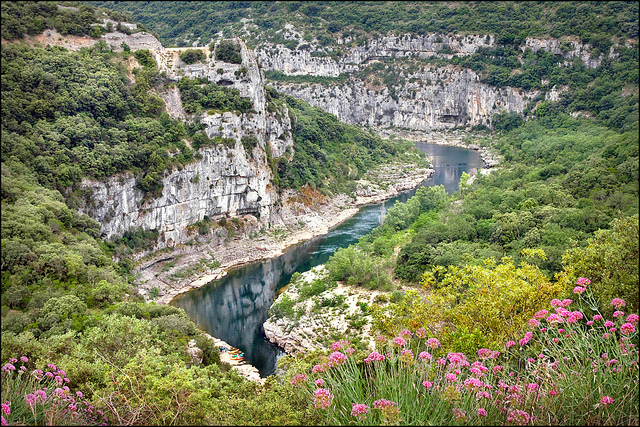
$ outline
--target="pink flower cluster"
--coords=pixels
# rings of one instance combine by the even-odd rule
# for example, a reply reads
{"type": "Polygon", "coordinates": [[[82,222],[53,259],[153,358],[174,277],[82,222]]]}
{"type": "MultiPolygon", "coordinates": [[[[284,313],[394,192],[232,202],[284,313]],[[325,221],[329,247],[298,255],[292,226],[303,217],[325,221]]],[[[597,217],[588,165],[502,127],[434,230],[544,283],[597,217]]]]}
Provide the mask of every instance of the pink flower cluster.
{"type": "Polygon", "coordinates": [[[620,309],[620,308],[625,306],[626,305],[625,301],[620,298],[614,298],[611,303],[616,309],[620,309]]]}
{"type": "Polygon", "coordinates": [[[342,364],[344,363],[346,359],[346,355],[338,351],[334,351],[329,357],[329,365],[333,367],[333,366],[337,366],[342,364]]]}
{"type": "Polygon", "coordinates": [[[292,377],[291,382],[292,386],[296,387],[306,382],[308,379],[306,375],[302,373],[297,373],[299,374],[296,374],[292,377]]]}
{"type": "Polygon", "coordinates": [[[380,410],[382,414],[385,418],[388,423],[393,424],[398,420],[400,411],[396,402],[390,401],[386,399],[379,399],[374,402],[373,407],[380,410]]]}
{"type": "Polygon", "coordinates": [[[375,351],[373,351],[368,357],[364,359],[364,362],[368,363],[372,361],[383,361],[385,360],[385,356],[375,351]]]}
{"type": "Polygon", "coordinates": [[[421,339],[426,338],[427,334],[427,332],[425,328],[420,328],[416,330],[415,334],[417,338],[421,339]]]}
{"type": "Polygon", "coordinates": [[[314,407],[317,409],[326,409],[330,407],[333,401],[334,395],[327,389],[323,388],[319,388],[314,391],[314,407]]]}
{"type": "Polygon", "coordinates": [[[591,282],[588,278],[580,277],[577,280],[576,284],[580,286],[586,286],[590,284],[591,282]]]}
{"type": "Polygon", "coordinates": [[[365,404],[352,403],[352,410],[351,415],[359,419],[357,420],[362,420],[367,417],[366,416],[366,415],[369,411],[369,406],[365,404]]]}
{"type": "Polygon", "coordinates": [[[418,358],[420,360],[426,360],[431,361],[432,359],[432,355],[429,353],[425,351],[423,351],[419,353],[418,358]]]}
{"type": "Polygon", "coordinates": [[[394,346],[398,348],[399,348],[403,347],[407,345],[407,343],[405,339],[401,337],[394,337],[392,341],[394,346]]]}
{"type": "Polygon", "coordinates": [[[432,349],[436,349],[437,348],[441,345],[438,339],[434,338],[429,338],[427,341],[427,346],[432,349]]]}

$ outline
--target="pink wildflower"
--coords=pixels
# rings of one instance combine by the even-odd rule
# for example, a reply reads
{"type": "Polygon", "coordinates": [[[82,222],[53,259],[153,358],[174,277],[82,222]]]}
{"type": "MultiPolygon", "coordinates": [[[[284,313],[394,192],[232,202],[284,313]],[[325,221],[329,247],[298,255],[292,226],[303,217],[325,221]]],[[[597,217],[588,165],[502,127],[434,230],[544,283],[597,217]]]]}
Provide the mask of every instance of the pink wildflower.
{"type": "Polygon", "coordinates": [[[48,364],[47,367],[53,371],[56,371],[57,370],[56,366],[52,364],[48,364]]]}
{"type": "Polygon", "coordinates": [[[351,343],[350,341],[346,340],[340,340],[336,342],[335,342],[330,346],[330,350],[333,351],[334,351],[349,347],[351,343]]]}
{"type": "Polygon", "coordinates": [[[454,414],[454,418],[459,421],[464,421],[466,418],[466,412],[458,408],[453,408],[452,411],[454,414]]]}
{"type": "Polygon", "coordinates": [[[10,415],[11,411],[10,405],[8,401],[5,401],[7,402],[1,404],[2,412],[5,415],[10,415]]]}
{"type": "Polygon", "coordinates": [[[556,307],[554,308],[560,307],[562,306],[562,302],[560,300],[556,299],[552,299],[550,303],[552,307],[556,307]]]}
{"type": "Polygon", "coordinates": [[[352,409],[351,416],[353,416],[359,419],[359,420],[363,420],[366,416],[369,410],[369,406],[365,404],[352,403],[352,409]]]}
{"type": "Polygon", "coordinates": [[[385,360],[385,356],[375,351],[374,351],[363,361],[367,363],[368,363],[372,361],[383,361],[385,360]]]}
{"type": "Polygon", "coordinates": [[[448,373],[445,375],[445,379],[450,382],[456,382],[457,380],[457,376],[453,373],[448,373]]]}
{"type": "Polygon", "coordinates": [[[602,320],[602,316],[598,314],[597,314],[593,316],[593,321],[595,321],[602,320]]]}
{"type": "Polygon", "coordinates": [[[402,337],[397,337],[393,338],[393,345],[398,348],[406,346],[407,343],[406,342],[402,337]]]}
{"type": "Polygon", "coordinates": [[[31,407],[33,407],[36,399],[36,397],[34,394],[30,393],[25,396],[26,403],[31,407]]]}
{"type": "Polygon", "coordinates": [[[585,286],[591,283],[591,282],[588,278],[580,277],[579,277],[576,284],[581,286],[585,286]]]}
{"type": "Polygon", "coordinates": [[[434,338],[429,338],[427,341],[427,346],[433,349],[440,347],[440,343],[438,339],[434,338]]]}
{"type": "Polygon", "coordinates": [[[605,321],[604,325],[606,328],[610,328],[614,326],[614,323],[613,322],[608,320],[609,321],[605,321]]]}
{"type": "Polygon", "coordinates": [[[322,379],[316,379],[314,382],[316,386],[321,387],[324,383],[325,381],[322,379]]]}
{"type": "Polygon", "coordinates": [[[614,399],[609,396],[604,396],[601,401],[601,403],[605,405],[612,404],[614,401],[614,399]]]}
{"type": "Polygon", "coordinates": [[[587,324],[587,326],[589,326],[593,324],[593,321],[589,321],[585,324],[587,324]]]}
{"type": "Polygon", "coordinates": [[[334,396],[329,390],[323,388],[319,388],[314,391],[314,407],[317,409],[327,409],[332,403],[334,396]]]}
{"type": "Polygon", "coordinates": [[[585,292],[585,288],[584,288],[580,286],[575,286],[572,293],[580,295],[585,292]]]}
{"type": "Polygon", "coordinates": [[[25,356],[21,356],[20,359],[21,362],[23,363],[27,363],[29,359],[25,356]]]}
{"type": "Polygon", "coordinates": [[[355,351],[355,349],[350,347],[345,350],[346,354],[349,355],[353,354],[355,351]]]}
{"type": "Polygon", "coordinates": [[[404,338],[404,339],[408,339],[409,338],[413,335],[408,329],[405,329],[400,332],[400,336],[404,338]]]}
{"type": "Polygon", "coordinates": [[[611,337],[611,334],[609,333],[604,333],[602,336],[603,339],[611,337]]]}
{"type": "Polygon", "coordinates": [[[433,385],[433,383],[429,381],[423,381],[422,385],[426,388],[427,388],[427,389],[432,387],[433,385]]]}
{"type": "Polygon", "coordinates": [[[507,349],[511,347],[512,346],[516,345],[516,342],[514,341],[509,341],[507,342],[506,342],[505,346],[507,349]]]}
{"type": "Polygon", "coordinates": [[[423,351],[418,355],[418,359],[423,360],[427,360],[431,361],[432,359],[432,355],[429,353],[425,351],[423,351]]]}
{"type": "Polygon", "coordinates": [[[295,387],[296,387],[303,383],[307,381],[307,379],[308,379],[306,375],[302,373],[298,373],[293,376],[291,380],[291,384],[295,387]]]}
{"type": "Polygon", "coordinates": [[[8,423],[4,417],[5,416],[0,416],[0,425],[3,426],[7,426],[8,424],[8,423]]]}
{"type": "Polygon", "coordinates": [[[527,412],[520,410],[512,410],[508,415],[507,421],[511,423],[514,423],[518,425],[524,425],[528,424],[530,420],[530,416],[527,412]]]}
{"type": "Polygon", "coordinates": [[[323,363],[321,364],[317,364],[312,368],[312,372],[315,373],[323,372],[329,368],[329,366],[327,363],[323,363]]]}
{"type": "Polygon", "coordinates": [[[539,385],[536,383],[531,383],[527,385],[527,389],[531,392],[537,392],[539,389],[539,385]]]}
{"type": "Polygon", "coordinates": [[[421,339],[426,338],[427,334],[427,332],[425,328],[420,328],[416,331],[415,336],[421,339]]]}
{"type": "Polygon", "coordinates": [[[627,335],[631,334],[635,332],[635,328],[633,324],[628,322],[626,323],[625,323],[621,326],[621,330],[623,334],[627,335]]]}
{"type": "Polygon", "coordinates": [[[570,299],[564,299],[561,304],[564,308],[568,307],[573,301],[570,299]]]}
{"type": "Polygon", "coordinates": [[[559,323],[563,323],[564,321],[564,319],[560,316],[556,314],[552,314],[545,320],[549,323],[552,324],[559,323]]]}
{"type": "Polygon", "coordinates": [[[613,317],[616,318],[624,316],[624,312],[618,310],[613,313],[613,317]]]}
{"type": "MultiPolygon", "coordinates": [[[[45,391],[43,390],[36,390],[34,393],[37,399],[40,400],[41,403],[45,403],[47,399],[47,395],[45,391]]],[[[80,392],[79,392],[77,393],[82,393],[80,392]]]]}
{"type": "Polygon", "coordinates": [[[464,381],[464,386],[465,388],[474,390],[480,388],[484,386],[483,382],[477,378],[471,377],[464,381]]]}
{"type": "Polygon", "coordinates": [[[583,314],[579,311],[574,311],[570,314],[580,320],[584,318],[583,314]]]}
{"type": "Polygon", "coordinates": [[[478,350],[478,357],[483,360],[488,358],[492,356],[491,355],[492,351],[488,349],[484,348],[482,348],[478,350]]]}
{"type": "Polygon", "coordinates": [[[540,322],[537,319],[533,318],[527,322],[530,327],[534,328],[540,326],[540,322]]]}
{"type": "Polygon", "coordinates": [[[478,400],[483,398],[486,399],[490,399],[491,397],[490,393],[485,391],[481,391],[483,392],[478,392],[476,395],[476,399],[478,400]]]}
{"type": "Polygon", "coordinates": [[[346,359],[346,356],[342,353],[338,351],[334,351],[329,357],[329,364],[332,366],[336,366],[340,365],[344,363],[346,359]]]}
{"type": "Polygon", "coordinates": [[[493,371],[494,376],[498,371],[502,370],[504,368],[500,365],[495,365],[497,366],[494,366],[493,371]]]}
{"type": "Polygon", "coordinates": [[[620,309],[620,308],[625,306],[626,304],[624,300],[620,298],[614,298],[611,303],[616,309],[620,309]]]}
{"type": "Polygon", "coordinates": [[[478,408],[477,412],[479,416],[485,417],[488,416],[488,412],[483,408],[478,408]]]}
{"type": "Polygon", "coordinates": [[[535,313],[534,318],[537,319],[541,319],[545,317],[548,313],[548,311],[543,309],[542,309],[535,313]]]}
{"type": "Polygon", "coordinates": [[[445,359],[441,357],[439,359],[438,357],[437,363],[442,366],[446,365],[446,359],[445,359]]]}
{"type": "Polygon", "coordinates": [[[630,323],[638,323],[639,319],[639,316],[636,314],[631,314],[627,317],[626,321],[630,323]]]}

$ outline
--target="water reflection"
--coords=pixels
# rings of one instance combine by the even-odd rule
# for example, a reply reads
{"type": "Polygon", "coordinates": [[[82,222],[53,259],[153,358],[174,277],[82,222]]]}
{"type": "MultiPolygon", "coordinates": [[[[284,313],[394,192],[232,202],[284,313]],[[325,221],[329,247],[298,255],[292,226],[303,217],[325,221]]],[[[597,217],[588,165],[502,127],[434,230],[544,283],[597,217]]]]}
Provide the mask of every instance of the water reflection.
{"type": "MultiPolygon", "coordinates": [[[[364,207],[355,215],[327,234],[292,247],[279,257],[246,265],[231,271],[223,278],[177,297],[171,304],[184,309],[188,315],[200,328],[242,350],[246,360],[257,368],[264,377],[274,372],[278,359],[284,352],[264,339],[262,325],[268,316],[268,310],[275,298],[278,290],[288,283],[292,274],[297,271],[302,272],[324,263],[339,248],[349,246],[380,224],[382,215],[397,201],[404,202],[415,193],[415,189],[380,204],[364,207]]],[[[424,182],[423,186],[443,185],[448,193],[456,191],[463,170],[473,175],[482,165],[478,153],[460,148],[418,143],[418,147],[429,155],[434,165],[435,173],[433,177],[424,182]]]]}

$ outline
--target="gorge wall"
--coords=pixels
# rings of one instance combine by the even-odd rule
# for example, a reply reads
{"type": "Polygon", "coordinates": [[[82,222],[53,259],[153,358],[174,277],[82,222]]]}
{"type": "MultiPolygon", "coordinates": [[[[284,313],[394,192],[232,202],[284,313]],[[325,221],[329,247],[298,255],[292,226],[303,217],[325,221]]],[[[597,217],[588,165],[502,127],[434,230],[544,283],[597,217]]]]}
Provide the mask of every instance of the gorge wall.
{"type": "MultiPolygon", "coordinates": [[[[381,128],[396,127],[422,131],[447,129],[458,126],[492,125],[492,115],[503,112],[522,113],[529,103],[540,95],[540,91],[526,91],[508,87],[497,88],[479,82],[479,76],[470,70],[452,66],[438,67],[428,64],[417,71],[405,71],[406,65],[401,62],[383,65],[384,72],[396,72],[396,78],[392,85],[372,84],[371,80],[354,76],[366,67],[385,59],[442,58],[470,55],[482,48],[496,48],[495,36],[485,35],[416,35],[388,36],[371,40],[360,46],[350,46],[353,40],[338,38],[337,46],[325,47],[307,43],[290,24],[283,34],[284,38],[298,43],[298,48],[292,49],[279,44],[263,43],[256,48],[257,56],[264,70],[280,72],[288,76],[313,76],[335,78],[346,72],[349,77],[346,82],[298,83],[269,82],[278,90],[302,99],[335,115],[344,122],[381,128]]],[[[598,67],[605,55],[591,56],[591,46],[579,42],[528,38],[520,50],[546,50],[563,57],[565,65],[569,66],[573,58],[579,57],[587,67],[598,67]]],[[[563,89],[553,87],[546,96],[548,100],[563,89]]]]}
{"type": "MultiPolygon", "coordinates": [[[[171,80],[178,81],[182,76],[206,78],[210,81],[239,90],[241,96],[251,98],[254,111],[242,114],[209,111],[201,115],[200,120],[205,126],[205,131],[211,139],[217,136],[234,140],[233,146],[220,145],[199,150],[200,160],[165,173],[162,182],[163,186],[161,196],[146,200],[142,191],[136,188],[136,178],[130,173],[112,177],[104,181],[83,180],[83,186],[92,190],[92,203],[84,205],[80,210],[100,222],[102,235],[107,238],[121,235],[131,228],[156,229],[161,233],[159,247],[170,246],[184,242],[187,238],[186,227],[206,217],[213,218],[249,214],[268,219],[277,196],[272,180],[273,176],[267,161],[268,148],[276,158],[293,149],[291,123],[286,106],[279,114],[267,112],[263,76],[257,65],[254,53],[237,39],[241,48],[242,64],[234,64],[217,61],[209,50],[204,48],[207,58],[203,63],[188,65],[179,59],[180,49],[165,49],[158,45],[152,51],[160,70],[171,80]],[[243,137],[255,138],[257,145],[248,151],[241,142],[243,137]]],[[[171,87],[161,94],[166,103],[169,114],[175,118],[185,118],[177,87],[171,87]]],[[[128,38],[119,36],[118,40],[127,42],[128,38]]]]}

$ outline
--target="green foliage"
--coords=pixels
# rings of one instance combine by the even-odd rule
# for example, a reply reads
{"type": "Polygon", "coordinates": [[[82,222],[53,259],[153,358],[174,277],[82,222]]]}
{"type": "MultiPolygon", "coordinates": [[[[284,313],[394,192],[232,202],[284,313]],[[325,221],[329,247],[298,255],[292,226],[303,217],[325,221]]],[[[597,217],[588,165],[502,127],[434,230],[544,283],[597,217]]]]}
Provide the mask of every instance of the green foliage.
{"type": "Polygon", "coordinates": [[[440,266],[478,264],[485,258],[509,255],[515,260],[523,259],[519,251],[526,248],[541,248],[547,253],[547,259],[535,260],[536,264],[550,274],[562,271],[562,254],[576,242],[582,246],[595,230],[609,228],[610,222],[621,213],[626,216],[637,214],[638,180],[637,163],[638,141],[636,132],[619,133],[587,123],[560,116],[555,123],[545,123],[543,119],[532,120],[504,135],[498,140],[497,146],[512,169],[477,179],[464,193],[460,210],[449,207],[427,221],[421,219],[410,228],[416,231],[410,242],[401,248],[394,269],[394,276],[412,282],[431,266],[440,266]]]}
{"type": "Polygon", "coordinates": [[[235,43],[231,40],[222,40],[219,44],[215,51],[216,59],[225,62],[237,64],[241,64],[242,62],[240,46],[235,43]]]}
{"type": "Polygon", "coordinates": [[[120,13],[105,9],[99,9],[79,2],[37,1],[32,2],[12,1],[2,2],[1,10],[2,16],[2,30],[1,35],[3,40],[19,39],[27,35],[33,36],[41,33],[46,29],[55,29],[62,35],[82,36],[96,38],[100,37],[107,30],[102,27],[93,25],[99,23],[98,16],[104,14],[114,19],[124,18],[120,13]],[[68,7],[58,7],[64,5],[68,7]],[[70,3],[74,5],[69,7],[70,3]]]}
{"type": "Polygon", "coordinates": [[[71,186],[80,183],[84,176],[100,179],[125,171],[140,173],[139,187],[144,191],[158,191],[161,187],[161,179],[164,169],[193,160],[192,153],[181,140],[186,136],[182,124],[162,113],[163,101],[149,92],[156,83],[157,69],[153,67],[136,71],[136,85],[128,86],[126,72],[120,57],[110,52],[72,52],[56,48],[31,48],[25,45],[10,44],[2,48],[3,76],[2,106],[3,162],[11,158],[25,164],[43,186],[57,189],[78,204],[78,191],[65,191],[71,186]],[[168,156],[168,149],[177,149],[182,153],[172,157],[168,156]]]}
{"type": "Polygon", "coordinates": [[[205,58],[205,54],[202,50],[198,49],[188,49],[180,53],[180,59],[184,62],[189,65],[198,62],[202,62],[205,58]]]}
{"type": "Polygon", "coordinates": [[[161,5],[155,2],[139,3],[108,1],[97,1],[92,4],[127,13],[153,31],[157,31],[164,45],[188,46],[199,36],[205,40],[214,39],[217,32],[237,30],[243,18],[253,18],[252,24],[259,27],[248,34],[248,42],[255,44],[264,40],[285,44],[287,42],[282,35],[285,24],[293,24],[297,31],[303,31],[308,38],[316,37],[323,46],[330,45],[336,36],[352,36],[356,43],[374,34],[403,33],[426,34],[436,33],[493,34],[501,45],[512,46],[522,42],[526,37],[563,36],[576,36],[604,51],[613,36],[623,38],[638,38],[638,6],[632,2],[583,3],[551,2],[525,2],[516,4],[509,2],[452,2],[444,3],[389,1],[371,3],[285,2],[203,2],[186,9],[182,8],[180,2],[165,2],[161,5]]]}
{"type": "Polygon", "coordinates": [[[293,126],[294,156],[290,161],[284,156],[277,158],[277,170],[281,186],[289,188],[299,188],[307,184],[314,188],[326,188],[332,191],[344,192],[348,190],[349,184],[376,165],[395,159],[404,159],[404,153],[411,152],[411,161],[424,158],[415,151],[411,143],[393,143],[381,140],[379,136],[356,127],[339,122],[335,116],[324,112],[316,107],[311,107],[304,101],[282,94],[278,96],[285,101],[291,115],[295,118],[293,126]]]}
{"type": "Polygon", "coordinates": [[[567,272],[572,272],[580,276],[590,278],[591,282],[589,286],[599,304],[599,309],[605,316],[610,316],[615,309],[611,306],[610,301],[617,297],[624,299],[627,303],[627,311],[634,312],[638,311],[639,298],[638,293],[638,284],[639,280],[638,271],[639,256],[638,229],[638,215],[625,218],[618,218],[613,221],[610,229],[596,231],[593,238],[588,239],[588,246],[571,248],[563,257],[563,263],[567,272]]]}
{"type": "Polygon", "coordinates": [[[143,67],[150,68],[155,67],[156,63],[150,50],[146,49],[139,49],[134,52],[134,55],[138,61],[143,67]]]}
{"type": "Polygon", "coordinates": [[[253,149],[258,146],[258,141],[256,137],[252,135],[248,136],[244,136],[241,138],[241,142],[245,150],[248,155],[248,157],[251,157],[253,153],[253,149]]]}
{"type": "Polygon", "coordinates": [[[293,307],[295,303],[288,294],[285,293],[278,297],[269,310],[269,316],[272,316],[276,318],[292,318],[294,315],[294,311],[293,307]]]}
{"type": "Polygon", "coordinates": [[[253,111],[253,103],[249,98],[241,97],[238,89],[219,86],[214,83],[210,83],[205,79],[191,79],[183,76],[178,84],[184,109],[188,114],[200,114],[209,109],[213,109],[221,112],[230,111],[234,112],[247,113],[253,111]]]}

